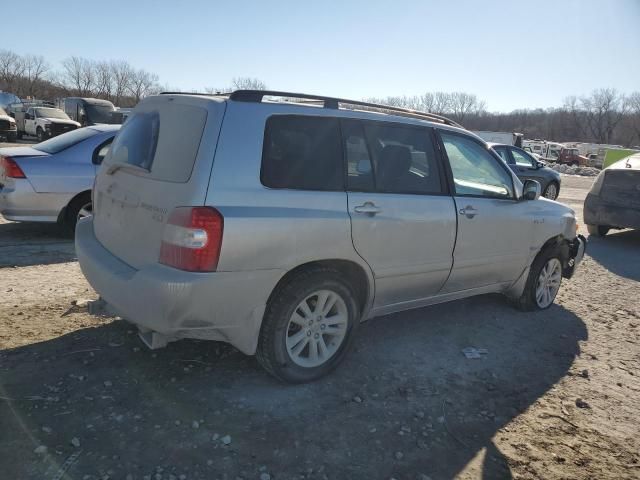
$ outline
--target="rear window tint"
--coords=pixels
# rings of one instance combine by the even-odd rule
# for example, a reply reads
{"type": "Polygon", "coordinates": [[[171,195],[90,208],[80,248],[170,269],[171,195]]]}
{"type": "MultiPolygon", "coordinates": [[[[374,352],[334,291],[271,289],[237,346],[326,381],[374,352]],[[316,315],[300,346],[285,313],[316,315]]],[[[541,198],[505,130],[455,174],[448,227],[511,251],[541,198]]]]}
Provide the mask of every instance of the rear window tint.
{"type": "Polygon", "coordinates": [[[327,190],[332,191],[343,190],[344,180],[342,164],[342,152],[338,118],[330,118],[289,115],[269,117],[266,124],[261,173],[261,180],[264,185],[271,188],[283,188],[309,190],[327,190]]]}
{"type": "Polygon", "coordinates": [[[155,154],[159,131],[160,121],[158,112],[136,113],[123,127],[114,141],[111,149],[112,153],[110,162],[117,163],[126,163],[140,167],[147,170],[151,170],[155,154]]]}
{"type": "Polygon", "coordinates": [[[140,105],[124,124],[116,138],[110,151],[105,160],[105,164],[124,162],[141,167],[150,171],[149,177],[156,180],[183,183],[190,179],[208,116],[206,108],[169,101],[163,102],[156,101],[140,105]]]}

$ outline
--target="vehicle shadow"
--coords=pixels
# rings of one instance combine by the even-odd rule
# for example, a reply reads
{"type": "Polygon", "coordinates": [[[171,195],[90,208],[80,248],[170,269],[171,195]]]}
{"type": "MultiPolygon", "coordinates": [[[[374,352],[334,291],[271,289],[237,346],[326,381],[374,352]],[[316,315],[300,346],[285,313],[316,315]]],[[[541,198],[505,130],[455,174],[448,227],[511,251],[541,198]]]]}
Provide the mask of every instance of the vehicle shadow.
{"type": "Polygon", "coordinates": [[[640,230],[632,230],[616,231],[614,230],[604,237],[589,236],[587,251],[588,255],[605,268],[615,274],[636,281],[640,281],[640,230]]]}
{"type": "Polygon", "coordinates": [[[285,386],[267,375],[254,360],[221,343],[180,340],[159,351],[144,350],[130,325],[119,320],[98,328],[85,328],[51,340],[0,352],[0,422],[4,427],[0,439],[3,473],[8,478],[48,478],[65,467],[65,459],[81,449],[82,453],[68,467],[69,478],[100,478],[109,471],[110,478],[153,476],[157,471],[196,478],[257,478],[264,470],[276,478],[415,479],[427,474],[432,480],[453,478],[484,450],[484,460],[475,478],[493,479],[512,478],[509,464],[492,440],[499,430],[529,407],[567,373],[588,333],[581,319],[559,305],[538,313],[517,313],[498,296],[485,296],[383,317],[362,324],[353,352],[333,374],[313,384],[285,386]],[[461,350],[467,347],[485,349],[478,359],[467,359],[461,350]],[[49,448],[43,459],[32,452],[39,444],[49,448]],[[77,449],[69,442],[75,437],[81,444],[77,449]]]}
{"type": "Polygon", "coordinates": [[[11,222],[0,218],[0,268],[4,267],[42,265],[74,261],[76,257],[73,241],[70,234],[62,227],[56,224],[29,222],[11,222]]]}

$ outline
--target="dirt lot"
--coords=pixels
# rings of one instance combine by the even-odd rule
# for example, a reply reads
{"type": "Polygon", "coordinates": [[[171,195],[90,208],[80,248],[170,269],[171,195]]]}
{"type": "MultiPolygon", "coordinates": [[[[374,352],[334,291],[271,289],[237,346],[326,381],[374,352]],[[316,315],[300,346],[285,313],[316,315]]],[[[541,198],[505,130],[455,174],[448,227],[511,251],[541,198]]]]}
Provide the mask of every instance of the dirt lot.
{"type": "MultiPolygon", "coordinates": [[[[588,254],[575,278],[563,284],[556,305],[544,313],[517,313],[500,296],[486,296],[374,319],[362,326],[352,354],[332,376],[311,385],[284,386],[265,374],[254,360],[223,344],[182,340],[156,352],[145,349],[127,322],[88,314],[84,301],[97,297],[84,280],[75,261],[73,245],[56,227],[0,222],[0,477],[10,479],[285,479],[300,478],[365,479],[640,478],[640,371],[640,232],[624,231],[591,241],[588,254]],[[481,359],[466,359],[461,350],[467,346],[488,349],[481,359]]],[[[592,178],[565,177],[561,199],[579,211],[592,178]]]]}

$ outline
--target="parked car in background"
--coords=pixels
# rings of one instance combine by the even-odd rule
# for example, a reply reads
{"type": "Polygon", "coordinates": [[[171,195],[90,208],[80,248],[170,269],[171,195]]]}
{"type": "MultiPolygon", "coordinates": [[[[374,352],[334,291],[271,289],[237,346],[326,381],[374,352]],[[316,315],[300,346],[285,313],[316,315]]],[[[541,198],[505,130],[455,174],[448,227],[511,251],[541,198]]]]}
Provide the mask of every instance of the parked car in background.
{"type": "Polygon", "coordinates": [[[543,196],[554,201],[559,195],[561,183],[561,177],[559,173],[552,169],[547,167],[544,163],[537,159],[532,155],[520,148],[508,145],[490,143],[490,145],[522,181],[529,180],[535,180],[539,182],[541,186],[543,196]]]}
{"type": "Polygon", "coordinates": [[[0,212],[6,219],[17,221],[58,222],[73,230],[78,218],[88,215],[92,211],[91,190],[96,172],[105,156],[120,125],[106,125],[78,129],[32,146],[5,148],[0,149],[0,212]]]}
{"type": "Polygon", "coordinates": [[[9,142],[15,142],[17,137],[17,132],[16,123],[14,119],[0,106],[0,139],[9,142]]]}
{"type": "Polygon", "coordinates": [[[522,147],[523,141],[523,133],[505,132],[481,131],[472,131],[486,142],[491,142],[522,147]]]}
{"type": "Polygon", "coordinates": [[[482,140],[444,117],[362,102],[290,93],[245,90],[226,95],[167,94],[145,98],[120,130],[95,180],[93,216],[82,219],[76,227],[76,250],[82,271],[96,291],[124,318],[140,327],[141,338],[152,348],[180,338],[216,339],[231,343],[246,354],[255,354],[266,370],[286,382],[307,382],[330,372],[345,356],[362,319],[479,294],[498,292],[509,296],[523,309],[541,310],[551,306],[563,277],[570,277],[584,252],[585,240],[577,236],[574,212],[562,204],[538,200],[541,185],[528,179],[524,185],[482,140]],[[283,101],[263,101],[265,95],[283,101]]]}
{"type": "Polygon", "coordinates": [[[573,166],[579,166],[584,167],[589,166],[589,161],[587,157],[580,154],[578,148],[567,148],[565,147],[560,150],[559,155],[557,159],[557,163],[562,164],[573,166]]]}
{"type": "Polygon", "coordinates": [[[618,229],[627,228],[640,229],[640,154],[634,154],[609,166],[600,172],[585,200],[584,207],[584,220],[591,236],[604,236],[612,229],[618,229]]]}
{"type": "Polygon", "coordinates": [[[123,123],[114,118],[113,114],[116,110],[115,106],[110,101],[94,98],[67,97],[59,100],[59,108],[63,110],[73,120],[78,122],[84,127],[89,125],[123,123]]]}
{"type": "Polygon", "coordinates": [[[18,139],[24,135],[36,136],[39,142],[76,129],[81,125],[72,120],[61,110],[57,108],[36,106],[27,108],[26,111],[18,110],[15,111],[15,116],[18,132],[18,139]]]}
{"type": "Polygon", "coordinates": [[[7,106],[12,103],[20,102],[20,99],[14,94],[8,92],[4,92],[0,91],[0,108],[2,108],[6,110],[7,106]]]}

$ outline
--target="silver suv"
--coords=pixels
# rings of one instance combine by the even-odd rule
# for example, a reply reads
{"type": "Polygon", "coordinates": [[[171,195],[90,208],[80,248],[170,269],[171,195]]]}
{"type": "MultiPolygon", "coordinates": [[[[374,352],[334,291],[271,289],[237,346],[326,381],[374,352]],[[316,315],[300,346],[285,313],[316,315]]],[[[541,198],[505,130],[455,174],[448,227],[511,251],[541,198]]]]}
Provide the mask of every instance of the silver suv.
{"type": "Polygon", "coordinates": [[[142,339],[152,348],[183,337],[227,341],[246,354],[255,354],[267,371],[287,382],[306,382],[325,375],[345,357],[362,319],[486,293],[504,293],[523,309],[545,309],[553,303],[563,276],[569,278],[584,254],[585,238],[577,236],[574,212],[562,204],[539,198],[541,185],[531,180],[523,185],[483,140],[443,117],[355,101],[280,92],[242,91],[226,95],[164,94],[143,100],[117,135],[95,182],[93,216],[78,222],[75,243],[81,268],[91,285],[118,314],[139,327],[142,339]]]}

